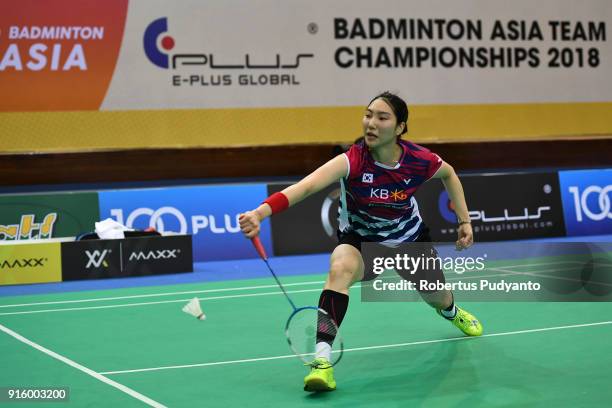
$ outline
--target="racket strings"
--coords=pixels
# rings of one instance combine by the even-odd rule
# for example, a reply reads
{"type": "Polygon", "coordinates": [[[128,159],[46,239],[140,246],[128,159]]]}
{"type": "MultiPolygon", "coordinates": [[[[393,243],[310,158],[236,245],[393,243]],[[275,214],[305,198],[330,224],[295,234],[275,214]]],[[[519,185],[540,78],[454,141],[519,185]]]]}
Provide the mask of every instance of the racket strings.
{"type": "Polygon", "coordinates": [[[343,343],[337,325],[330,315],[323,310],[315,307],[308,307],[297,310],[290,318],[286,327],[286,335],[290,346],[296,355],[307,365],[317,362],[312,360],[316,353],[317,347],[317,343],[326,342],[331,348],[333,359],[329,362],[333,365],[338,361],[342,353],[343,347],[343,343]]]}

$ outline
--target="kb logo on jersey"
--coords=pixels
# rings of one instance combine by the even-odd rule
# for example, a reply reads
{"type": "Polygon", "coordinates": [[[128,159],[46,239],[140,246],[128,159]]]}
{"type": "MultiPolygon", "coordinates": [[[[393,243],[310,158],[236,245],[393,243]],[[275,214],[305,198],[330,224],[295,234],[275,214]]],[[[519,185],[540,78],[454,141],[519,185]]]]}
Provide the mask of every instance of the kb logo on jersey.
{"type": "Polygon", "coordinates": [[[364,173],[362,177],[362,182],[365,183],[373,183],[373,174],[371,173],[364,173]]]}
{"type": "Polygon", "coordinates": [[[399,190],[390,191],[386,189],[372,188],[371,191],[370,198],[388,199],[390,198],[394,201],[399,201],[408,199],[408,195],[405,191],[399,190]]]}

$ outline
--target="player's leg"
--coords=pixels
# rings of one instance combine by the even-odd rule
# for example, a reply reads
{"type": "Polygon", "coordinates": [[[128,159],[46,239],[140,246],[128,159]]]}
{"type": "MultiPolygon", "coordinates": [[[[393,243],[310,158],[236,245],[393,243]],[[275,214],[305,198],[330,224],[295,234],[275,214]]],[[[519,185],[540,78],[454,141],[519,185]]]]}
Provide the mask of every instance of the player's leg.
{"type": "Polygon", "coordinates": [[[333,250],[330,260],[330,268],[327,279],[325,283],[324,290],[331,290],[348,295],[349,288],[352,284],[363,279],[364,273],[364,263],[360,251],[352,245],[348,244],[340,244],[333,250]]]}
{"type": "MultiPolygon", "coordinates": [[[[353,283],[362,279],[364,275],[364,263],[361,254],[357,248],[349,244],[340,244],[334,250],[330,259],[330,269],[322,292],[319,299],[319,307],[327,312],[334,320],[339,328],[348,309],[349,297],[349,288],[353,283]]],[[[317,331],[317,338],[316,357],[323,357],[330,361],[331,344],[333,343],[333,337],[322,331],[317,331]]]]}
{"type": "MultiPolygon", "coordinates": [[[[353,283],[362,279],[364,275],[364,262],[357,247],[349,244],[341,244],[336,247],[331,256],[329,273],[319,300],[319,307],[327,312],[334,320],[339,328],[348,308],[349,298],[349,288],[353,283]]],[[[332,345],[335,337],[324,330],[317,330],[316,351],[315,359],[311,364],[311,371],[304,379],[304,390],[309,391],[329,391],[337,388],[333,375],[333,369],[330,364],[332,345]]]]}
{"type": "Polygon", "coordinates": [[[430,292],[420,291],[419,293],[422,299],[429,305],[433,308],[437,310],[443,310],[448,309],[452,310],[454,303],[453,293],[449,290],[439,290],[430,292]]]}
{"type": "Polygon", "coordinates": [[[431,306],[436,309],[437,313],[446,319],[450,321],[465,334],[469,336],[480,336],[483,331],[482,323],[473,315],[455,304],[452,292],[448,290],[443,290],[432,293],[420,293],[421,297],[431,306]]]}
{"type": "MultiPolygon", "coordinates": [[[[483,327],[477,318],[465,310],[455,305],[454,297],[451,291],[446,289],[438,290],[424,290],[419,290],[420,297],[432,307],[443,317],[451,322],[465,334],[471,336],[480,336],[483,331],[483,327]]],[[[417,281],[426,280],[428,284],[437,287],[444,284],[446,280],[440,264],[436,262],[426,264],[430,268],[422,268],[410,276],[402,276],[406,279],[412,279],[417,281]]],[[[427,230],[424,235],[420,237],[417,244],[410,250],[415,252],[410,255],[418,257],[427,254],[432,257],[437,258],[438,254],[429,237],[427,230]]]]}
{"type": "MultiPolygon", "coordinates": [[[[435,267],[432,269],[421,268],[413,273],[409,273],[403,269],[397,273],[404,279],[408,281],[414,282],[422,299],[442,316],[451,321],[465,333],[473,336],[482,334],[482,328],[479,322],[476,327],[464,326],[465,319],[463,314],[459,314],[459,309],[464,313],[467,313],[455,305],[453,295],[451,291],[446,289],[438,290],[430,290],[421,287],[421,282],[425,281],[428,283],[427,287],[445,283],[445,279],[442,269],[435,267]]],[[[420,252],[414,252],[418,255],[408,254],[412,256],[421,256],[420,251],[420,246],[416,249],[420,252]]],[[[477,320],[471,316],[470,322],[477,320]]],[[[431,254],[437,255],[435,249],[431,254]]],[[[431,252],[427,249],[426,253],[431,252]]]]}

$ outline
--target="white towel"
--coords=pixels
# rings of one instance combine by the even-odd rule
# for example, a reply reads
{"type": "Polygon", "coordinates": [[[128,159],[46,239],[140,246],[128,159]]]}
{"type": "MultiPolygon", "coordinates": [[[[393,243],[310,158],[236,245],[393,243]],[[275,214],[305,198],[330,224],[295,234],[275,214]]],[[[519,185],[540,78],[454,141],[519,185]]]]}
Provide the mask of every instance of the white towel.
{"type": "Polygon", "coordinates": [[[105,219],[105,220],[95,223],[95,231],[100,239],[121,239],[125,238],[124,231],[132,231],[132,230],[114,220],[110,218],[105,219]]]}

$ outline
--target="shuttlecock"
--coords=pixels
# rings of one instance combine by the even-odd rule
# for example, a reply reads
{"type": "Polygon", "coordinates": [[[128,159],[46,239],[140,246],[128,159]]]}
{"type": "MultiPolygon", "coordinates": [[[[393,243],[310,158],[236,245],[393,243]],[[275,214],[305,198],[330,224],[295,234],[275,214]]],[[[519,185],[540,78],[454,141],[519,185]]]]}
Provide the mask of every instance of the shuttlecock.
{"type": "Polygon", "coordinates": [[[203,320],[207,318],[206,317],[202,310],[200,305],[199,300],[196,296],[186,304],[182,309],[182,311],[195,317],[199,320],[203,320]]]}

